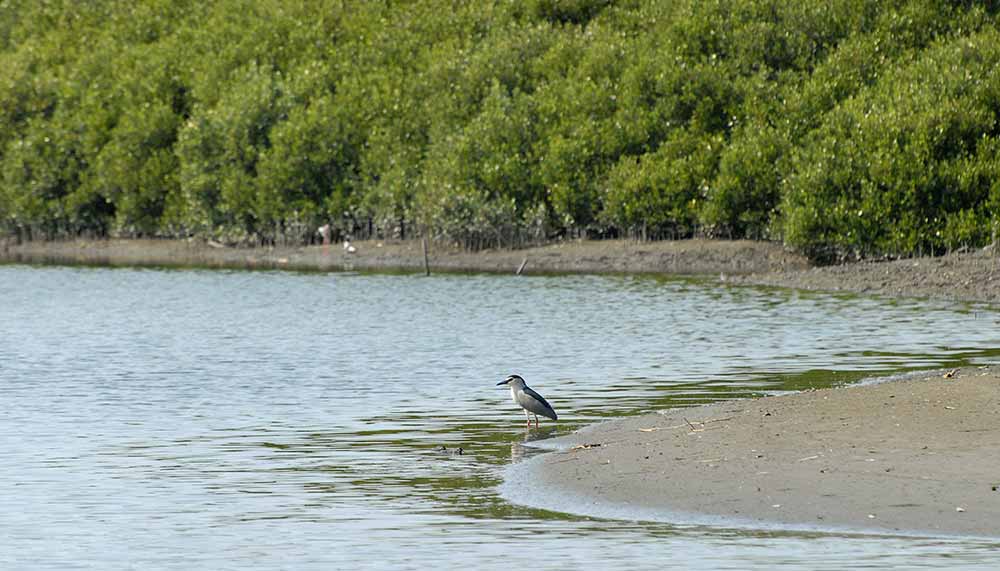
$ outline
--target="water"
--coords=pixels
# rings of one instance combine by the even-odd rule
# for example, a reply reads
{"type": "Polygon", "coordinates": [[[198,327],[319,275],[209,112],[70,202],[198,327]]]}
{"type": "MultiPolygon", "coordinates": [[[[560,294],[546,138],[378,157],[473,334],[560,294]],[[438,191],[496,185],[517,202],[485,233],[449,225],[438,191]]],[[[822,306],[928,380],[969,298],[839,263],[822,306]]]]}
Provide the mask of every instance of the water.
{"type": "Polygon", "coordinates": [[[925,301],[897,301],[721,286],[707,282],[629,277],[419,276],[0,266],[0,451],[0,569],[253,569],[460,568],[636,568],[735,569],[880,567],[911,568],[994,568],[998,543],[971,539],[893,538],[698,527],[583,517],[512,504],[497,492],[506,467],[535,451],[524,444],[523,417],[497,382],[513,371],[522,374],[560,412],[560,422],[529,433],[528,440],[561,434],[604,417],[853,380],[908,369],[995,361],[1000,347],[1000,314],[985,306],[925,301]]]}

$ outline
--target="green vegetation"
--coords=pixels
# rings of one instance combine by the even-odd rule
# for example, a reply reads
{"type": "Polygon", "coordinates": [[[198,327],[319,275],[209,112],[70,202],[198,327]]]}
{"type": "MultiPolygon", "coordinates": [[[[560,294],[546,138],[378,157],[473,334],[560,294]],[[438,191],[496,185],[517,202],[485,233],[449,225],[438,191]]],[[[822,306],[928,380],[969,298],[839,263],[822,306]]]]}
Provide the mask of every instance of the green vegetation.
{"type": "Polygon", "coordinates": [[[204,236],[231,243],[306,242],[324,222],[342,234],[427,235],[478,247],[516,245],[564,234],[656,238],[703,236],[781,239],[818,259],[938,252],[992,241],[1000,222],[1000,24],[994,2],[819,0],[549,0],[466,2],[443,0],[218,0],[0,0],[0,228],[25,238],[77,236],[204,236]]]}

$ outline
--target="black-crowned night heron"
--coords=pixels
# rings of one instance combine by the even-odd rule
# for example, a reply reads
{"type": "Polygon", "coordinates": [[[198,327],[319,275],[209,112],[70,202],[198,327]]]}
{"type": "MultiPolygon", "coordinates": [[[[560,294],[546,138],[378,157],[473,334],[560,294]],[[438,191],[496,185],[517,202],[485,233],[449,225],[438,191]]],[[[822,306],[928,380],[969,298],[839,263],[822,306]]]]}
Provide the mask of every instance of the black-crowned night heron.
{"type": "Polygon", "coordinates": [[[530,427],[531,419],[529,412],[535,415],[535,426],[538,427],[538,415],[544,416],[553,420],[557,420],[557,414],[551,406],[540,394],[528,387],[521,376],[514,374],[496,385],[509,385],[512,397],[515,402],[524,409],[528,427],[530,427]]]}

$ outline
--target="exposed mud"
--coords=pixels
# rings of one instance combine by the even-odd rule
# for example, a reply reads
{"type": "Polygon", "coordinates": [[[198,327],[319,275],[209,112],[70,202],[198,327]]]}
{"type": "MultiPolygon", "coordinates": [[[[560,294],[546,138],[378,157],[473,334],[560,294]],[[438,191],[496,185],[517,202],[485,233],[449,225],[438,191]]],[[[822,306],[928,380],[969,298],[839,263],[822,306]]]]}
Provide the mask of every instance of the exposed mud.
{"type": "Polygon", "coordinates": [[[991,248],[975,252],[954,254],[932,258],[927,257],[884,262],[864,262],[807,269],[788,269],[758,272],[728,278],[732,283],[775,286],[814,290],[846,291],[869,294],[899,297],[922,297],[1000,303],[1000,253],[991,248]]]}
{"type": "Polygon", "coordinates": [[[774,242],[694,240],[637,243],[623,240],[558,242],[550,245],[519,250],[488,250],[473,252],[431,242],[425,255],[421,241],[366,241],[351,244],[352,251],[339,244],[325,246],[257,248],[236,248],[193,240],[82,240],[65,242],[0,243],[0,261],[11,262],[104,265],[313,270],[318,271],[379,271],[434,272],[561,273],[639,273],[707,276],[735,285],[762,285],[904,297],[923,297],[1000,303],[1000,252],[989,249],[934,258],[919,258],[886,262],[862,262],[815,268],[805,258],[774,242]]]}

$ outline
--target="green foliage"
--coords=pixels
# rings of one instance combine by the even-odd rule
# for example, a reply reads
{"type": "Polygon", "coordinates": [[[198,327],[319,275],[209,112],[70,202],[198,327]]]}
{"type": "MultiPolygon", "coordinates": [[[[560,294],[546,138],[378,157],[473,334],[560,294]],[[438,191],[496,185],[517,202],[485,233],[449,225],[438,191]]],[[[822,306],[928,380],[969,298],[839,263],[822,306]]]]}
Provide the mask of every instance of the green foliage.
{"type": "Polygon", "coordinates": [[[941,252],[962,245],[982,245],[996,211],[989,201],[996,161],[997,106],[1000,84],[996,69],[1000,62],[1000,35],[993,28],[982,32],[934,44],[913,61],[894,69],[886,80],[865,89],[849,101],[827,114],[816,130],[812,131],[796,154],[783,204],[786,240],[818,257],[841,255],[861,256],[879,253],[941,252]]]}
{"type": "Polygon", "coordinates": [[[713,236],[745,236],[759,238],[767,236],[769,223],[780,201],[784,162],[790,151],[788,140],[776,129],[770,126],[751,123],[734,134],[732,141],[722,153],[718,174],[707,193],[707,199],[701,211],[701,221],[713,236]]]}
{"type": "Polygon", "coordinates": [[[699,200],[703,195],[716,169],[722,142],[721,136],[708,136],[678,130],[672,137],[662,144],[656,152],[638,157],[624,156],[607,177],[604,212],[609,224],[623,228],[645,227],[645,233],[660,237],[685,237],[693,234],[699,212],[699,200]]]}
{"type": "Polygon", "coordinates": [[[318,223],[321,214],[338,215],[349,208],[345,202],[357,184],[354,169],[357,160],[359,137],[350,124],[350,120],[336,104],[331,96],[325,95],[303,107],[294,108],[287,119],[272,129],[269,148],[263,151],[258,165],[253,209],[256,217],[268,226],[306,213],[318,223]]]}
{"type": "Polygon", "coordinates": [[[611,2],[611,0],[530,0],[527,4],[529,13],[532,17],[546,20],[555,23],[586,24],[611,2]]]}
{"type": "Polygon", "coordinates": [[[319,225],[330,223],[339,233],[393,236],[430,235],[476,247],[510,246],[561,234],[778,238],[819,259],[939,252],[993,241],[1000,219],[1000,73],[1000,36],[995,5],[937,0],[852,0],[789,2],[773,0],[540,0],[467,3],[433,0],[391,3],[354,0],[220,0],[216,2],[92,0],[87,2],[6,0],[0,6],[0,230],[38,237],[75,235],[202,236],[233,242],[310,241],[319,225]]]}

